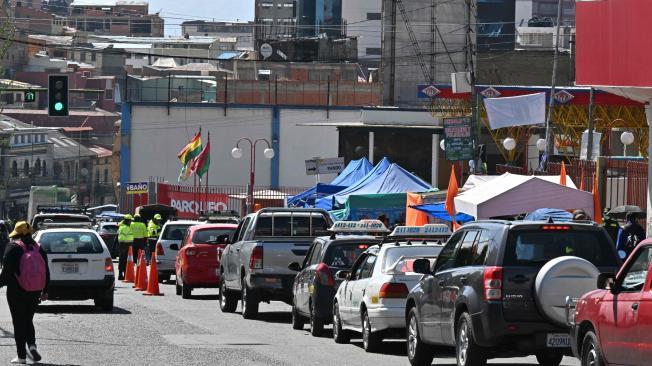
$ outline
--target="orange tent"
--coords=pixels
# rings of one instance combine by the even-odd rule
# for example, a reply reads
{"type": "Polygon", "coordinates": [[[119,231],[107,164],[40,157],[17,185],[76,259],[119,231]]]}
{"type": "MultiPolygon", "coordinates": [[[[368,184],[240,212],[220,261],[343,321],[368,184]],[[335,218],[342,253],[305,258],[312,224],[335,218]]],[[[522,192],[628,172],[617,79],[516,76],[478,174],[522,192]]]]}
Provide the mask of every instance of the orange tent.
{"type": "Polygon", "coordinates": [[[410,206],[420,205],[424,203],[421,195],[414,193],[407,192],[406,216],[406,220],[405,225],[410,226],[422,226],[428,224],[428,215],[421,211],[411,208],[410,206]]]}

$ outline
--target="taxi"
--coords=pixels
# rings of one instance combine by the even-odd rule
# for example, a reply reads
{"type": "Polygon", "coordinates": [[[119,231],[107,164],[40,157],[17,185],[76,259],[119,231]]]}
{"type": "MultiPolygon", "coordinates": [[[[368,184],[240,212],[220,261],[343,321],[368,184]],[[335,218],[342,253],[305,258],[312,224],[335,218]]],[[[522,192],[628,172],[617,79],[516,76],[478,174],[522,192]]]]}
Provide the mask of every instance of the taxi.
{"type": "Polygon", "coordinates": [[[343,281],[338,288],[333,305],[333,336],[336,343],[346,343],[350,340],[352,333],[362,333],[363,347],[368,353],[378,351],[384,338],[395,336],[403,337],[406,326],[405,319],[406,299],[411,289],[418,284],[423,275],[415,272],[413,266],[416,259],[428,259],[433,264],[451,233],[447,225],[432,224],[419,227],[400,226],[379,244],[372,246],[359,256],[350,271],[343,270],[336,273],[336,279],[343,281]]]}
{"type": "Polygon", "coordinates": [[[302,330],[307,319],[310,325],[310,331],[313,336],[321,336],[325,324],[330,324],[332,317],[333,300],[337,289],[342,281],[334,276],[338,271],[348,271],[362,253],[370,247],[379,244],[383,239],[377,234],[387,234],[388,230],[380,220],[363,220],[361,221],[337,221],[329,230],[332,236],[325,236],[316,238],[311,245],[305,258],[302,263],[296,262],[290,263],[288,268],[297,272],[293,286],[292,319],[293,329],[302,330]]]}

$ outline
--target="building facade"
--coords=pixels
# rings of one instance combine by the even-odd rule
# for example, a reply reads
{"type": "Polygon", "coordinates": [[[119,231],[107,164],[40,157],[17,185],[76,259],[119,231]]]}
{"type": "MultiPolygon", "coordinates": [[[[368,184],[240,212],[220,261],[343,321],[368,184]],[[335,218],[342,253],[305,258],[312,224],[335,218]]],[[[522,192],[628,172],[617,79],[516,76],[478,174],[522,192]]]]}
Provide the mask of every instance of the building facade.
{"type": "Polygon", "coordinates": [[[296,0],[296,7],[297,28],[296,37],[316,37],[325,35],[332,38],[337,38],[345,35],[345,30],[342,23],[342,0],[296,0]]]}
{"type": "Polygon", "coordinates": [[[254,47],[257,51],[261,44],[270,39],[281,39],[290,38],[295,36],[297,19],[296,7],[296,1],[292,0],[255,0],[255,17],[254,22],[255,24],[254,47]]]}
{"type": "Polygon", "coordinates": [[[97,34],[160,37],[164,37],[164,20],[157,14],[149,14],[149,5],[147,1],[94,0],[74,0],[70,5],[70,14],[67,20],[68,26],[84,32],[97,34]]]}
{"type": "Polygon", "coordinates": [[[237,40],[235,48],[238,50],[253,50],[254,44],[253,39],[255,26],[254,22],[213,22],[201,21],[186,21],[181,24],[182,30],[182,34],[189,37],[198,36],[221,38],[236,38],[237,40]]]}

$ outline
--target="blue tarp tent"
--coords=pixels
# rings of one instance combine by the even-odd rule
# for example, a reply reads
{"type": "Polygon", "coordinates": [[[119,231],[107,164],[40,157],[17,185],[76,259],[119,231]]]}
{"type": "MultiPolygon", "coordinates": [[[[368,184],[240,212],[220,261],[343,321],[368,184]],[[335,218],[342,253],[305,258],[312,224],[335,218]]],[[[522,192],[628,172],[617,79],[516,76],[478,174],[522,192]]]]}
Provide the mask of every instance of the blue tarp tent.
{"type": "MultiPolygon", "coordinates": [[[[383,158],[380,162],[359,181],[354,184],[348,188],[334,195],[328,196],[317,200],[315,206],[316,208],[320,208],[329,211],[333,210],[333,203],[341,193],[347,196],[362,187],[377,177],[385,173],[391,164],[387,158],[383,158]]],[[[342,203],[340,207],[344,207],[342,203]]],[[[344,203],[346,200],[344,198],[344,203]]]]}
{"type": "MultiPolygon", "coordinates": [[[[450,216],[444,207],[444,202],[439,203],[419,205],[410,207],[426,213],[438,219],[450,222],[452,221],[450,216]]],[[[475,220],[472,216],[462,213],[458,213],[456,216],[456,221],[461,224],[468,222],[475,220]]]]}
{"type": "Polygon", "coordinates": [[[339,192],[356,183],[366,176],[373,167],[366,158],[356,160],[352,160],[340,174],[330,184],[318,184],[297,195],[290,197],[287,202],[288,207],[314,207],[316,200],[339,192]]]}
{"type": "Polygon", "coordinates": [[[563,222],[572,221],[573,215],[565,210],[549,208],[543,208],[534,211],[528,214],[523,220],[526,221],[547,221],[550,217],[556,222],[563,222]]]}
{"type": "MultiPolygon", "coordinates": [[[[347,166],[329,185],[338,186],[349,187],[355,184],[361,180],[373,169],[373,165],[365,158],[357,160],[352,160],[347,166]]],[[[337,193],[336,191],[331,193],[337,193]]]]}
{"type": "Polygon", "coordinates": [[[314,207],[316,200],[323,197],[337,193],[345,189],[347,186],[339,186],[337,185],[325,184],[320,183],[297,195],[288,198],[287,205],[289,207],[314,207]]]}

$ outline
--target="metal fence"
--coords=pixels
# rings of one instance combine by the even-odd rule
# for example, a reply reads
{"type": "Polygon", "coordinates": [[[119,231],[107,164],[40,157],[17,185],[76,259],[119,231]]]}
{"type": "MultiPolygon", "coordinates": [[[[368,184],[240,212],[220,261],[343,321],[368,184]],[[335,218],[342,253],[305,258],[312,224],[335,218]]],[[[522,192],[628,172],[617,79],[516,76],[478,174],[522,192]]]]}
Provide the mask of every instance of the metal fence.
{"type": "MultiPolygon", "coordinates": [[[[602,157],[597,165],[592,161],[573,159],[565,167],[567,175],[573,180],[578,188],[591,192],[594,184],[594,177],[597,173],[598,186],[603,207],[614,207],[622,205],[635,205],[645,209],[647,202],[648,172],[648,162],[638,159],[629,159],[606,157],[602,157]]],[[[496,165],[496,174],[502,174],[507,172],[515,174],[554,175],[559,175],[561,171],[561,163],[549,163],[545,171],[528,171],[522,167],[505,165],[496,165]]]]}

